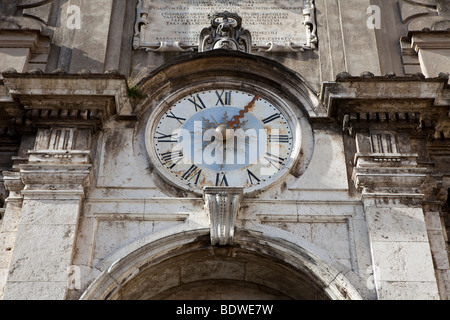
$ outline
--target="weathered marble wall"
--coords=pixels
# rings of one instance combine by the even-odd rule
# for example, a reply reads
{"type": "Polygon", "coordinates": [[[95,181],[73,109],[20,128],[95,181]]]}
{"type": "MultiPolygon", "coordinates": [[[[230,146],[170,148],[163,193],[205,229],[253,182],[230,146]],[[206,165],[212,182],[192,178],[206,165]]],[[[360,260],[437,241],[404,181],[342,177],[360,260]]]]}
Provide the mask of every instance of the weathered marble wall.
{"type": "MultiPolygon", "coordinates": [[[[260,288],[243,292],[250,297],[290,296],[282,287],[296,288],[293,298],[448,299],[450,284],[447,233],[445,229],[445,205],[450,185],[448,140],[450,136],[448,79],[450,52],[448,40],[449,7],[444,0],[392,1],[370,0],[315,0],[314,18],[316,41],[303,48],[297,44],[307,40],[302,22],[308,15],[297,11],[300,2],[282,1],[296,6],[296,12],[266,12],[298,17],[299,22],[261,16],[263,28],[256,18],[243,14],[243,27],[260,35],[279,26],[278,35],[301,34],[268,50],[259,36],[251,59],[242,55],[195,55],[191,46],[147,44],[144,39],[136,39],[137,30],[149,22],[143,0],[59,0],[49,1],[0,1],[0,71],[14,68],[0,77],[0,184],[0,266],[0,299],[46,299],[179,297],[198,289],[217,293],[224,282],[239,290],[238,282],[256,282],[260,288]],[[302,128],[302,157],[293,171],[271,189],[243,199],[236,220],[236,249],[211,248],[208,244],[210,223],[203,198],[184,192],[160,178],[149,160],[145,145],[145,127],[152,111],[170,95],[197,81],[210,82],[232,79],[243,85],[271,86],[290,101],[302,128]],[[369,28],[369,21],[380,23],[378,28],[369,28]],[[206,285],[203,279],[216,281],[206,285]]],[[[149,26],[149,39],[173,26],[149,26]]],[[[173,20],[157,10],[161,23],[173,20]]],[[[177,26],[168,33],[190,31],[177,26]]],[[[206,13],[210,6],[189,14],[206,13]]]]}

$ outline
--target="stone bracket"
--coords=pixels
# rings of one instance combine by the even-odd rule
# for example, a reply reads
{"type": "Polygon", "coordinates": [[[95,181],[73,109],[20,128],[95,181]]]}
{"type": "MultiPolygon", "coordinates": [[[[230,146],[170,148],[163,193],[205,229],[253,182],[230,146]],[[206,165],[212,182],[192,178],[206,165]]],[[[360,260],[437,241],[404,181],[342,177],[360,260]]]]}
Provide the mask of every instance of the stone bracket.
{"type": "Polygon", "coordinates": [[[243,198],[243,188],[221,187],[206,187],[204,191],[205,211],[209,214],[210,220],[210,227],[211,245],[233,245],[235,222],[237,214],[240,208],[240,204],[243,198]]]}
{"type": "Polygon", "coordinates": [[[18,201],[20,202],[22,201],[22,197],[21,192],[23,190],[24,186],[19,172],[11,172],[5,171],[1,174],[3,174],[3,181],[6,188],[9,192],[9,196],[7,197],[6,202],[18,201]]]}

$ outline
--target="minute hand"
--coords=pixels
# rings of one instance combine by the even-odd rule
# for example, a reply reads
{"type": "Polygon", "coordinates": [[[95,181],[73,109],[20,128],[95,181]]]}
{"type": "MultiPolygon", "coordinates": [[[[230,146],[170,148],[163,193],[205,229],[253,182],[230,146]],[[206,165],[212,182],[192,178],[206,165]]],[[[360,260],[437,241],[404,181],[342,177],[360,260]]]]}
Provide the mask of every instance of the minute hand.
{"type": "Polygon", "coordinates": [[[249,112],[251,108],[253,108],[256,102],[260,97],[260,95],[259,94],[254,97],[254,98],[248,105],[244,107],[244,109],[239,111],[239,115],[235,115],[233,118],[233,120],[229,121],[228,124],[229,128],[233,128],[239,126],[240,122],[240,119],[244,118],[245,114],[249,112]]]}

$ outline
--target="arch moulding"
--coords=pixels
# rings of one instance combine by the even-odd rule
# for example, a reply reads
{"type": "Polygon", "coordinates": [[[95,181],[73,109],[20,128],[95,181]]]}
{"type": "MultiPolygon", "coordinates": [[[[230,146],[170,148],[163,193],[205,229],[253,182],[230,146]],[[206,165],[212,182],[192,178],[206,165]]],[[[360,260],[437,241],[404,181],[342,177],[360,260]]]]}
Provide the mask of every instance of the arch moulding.
{"type": "Polygon", "coordinates": [[[322,250],[309,243],[305,243],[288,233],[268,227],[255,225],[253,229],[237,229],[235,235],[235,245],[226,247],[211,246],[209,239],[209,228],[200,227],[192,229],[185,225],[170,229],[137,241],[106,259],[89,274],[90,285],[80,298],[84,300],[145,299],[164,298],[164,293],[180,286],[193,284],[201,281],[222,280],[248,283],[266,287],[291,299],[315,299],[352,300],[371,299],[372,295],[366,287],[364,280],[332,259],[322,250]],[[267,277],[267,271],[277,273],[273,281],[267,277]],[[192,275],[192,270],[200,270],[198,274],[192,275]]]}

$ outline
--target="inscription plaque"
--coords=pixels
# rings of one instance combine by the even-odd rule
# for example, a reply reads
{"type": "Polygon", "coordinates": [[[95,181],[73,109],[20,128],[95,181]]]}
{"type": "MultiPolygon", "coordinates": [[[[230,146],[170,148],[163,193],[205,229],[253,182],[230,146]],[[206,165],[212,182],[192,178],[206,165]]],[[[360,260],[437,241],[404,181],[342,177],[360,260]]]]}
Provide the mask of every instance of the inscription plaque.
{"type": "Polygon", "coordinates": [[[145,49],[151,51],[192,51],[198,49],[200,34],[203,28],[210,26],[210,18],[214,13],[227,11],[235,13],[242,17],[242,26],[251,32],[253,42],[251,50],[268,51],[299,51],[315,49],[316,39],[315,29],[314,0],[241,0],[237,1],[225,0],[139,0],[137,8],[137,19],[135,27],[134,49],[145,49]]]}

